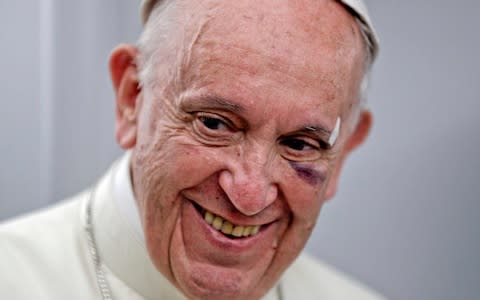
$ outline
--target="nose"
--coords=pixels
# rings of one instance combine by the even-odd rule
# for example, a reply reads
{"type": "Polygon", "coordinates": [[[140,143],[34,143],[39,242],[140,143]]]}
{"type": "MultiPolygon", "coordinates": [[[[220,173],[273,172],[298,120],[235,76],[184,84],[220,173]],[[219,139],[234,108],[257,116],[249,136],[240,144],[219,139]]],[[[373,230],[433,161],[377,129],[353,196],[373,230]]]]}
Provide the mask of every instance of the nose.
{"type": "Polygon", "coordinates": [[[228,197],[230,201],[238,211],[247,216],[252,216],[260,212],[274,202],[278,195],[278,189],[277,185],[272,179],[272,167],[268,159],[268,154],[262,154],[262,151],[251,151],[250,154],[245,154],[229,161],[226,168],[219,175],[219,184],[228,197]]]}

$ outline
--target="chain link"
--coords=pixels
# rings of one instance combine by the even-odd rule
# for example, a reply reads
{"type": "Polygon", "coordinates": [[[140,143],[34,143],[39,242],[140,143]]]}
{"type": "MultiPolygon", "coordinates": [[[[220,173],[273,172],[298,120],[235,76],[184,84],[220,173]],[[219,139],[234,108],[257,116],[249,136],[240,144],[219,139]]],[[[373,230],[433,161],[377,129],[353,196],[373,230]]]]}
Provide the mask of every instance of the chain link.
{"type": "Polygon", "coordinates": [[[92,220],[92,215],[91,208],[93,200],[93,195],[96,189],[93,189],[90,193],[86,208],[86,226],[85,228],[87,236],[88,244],[93,263],[94,265],[97,284],[103,299],[106,300],[113,300],[113,298],[109,284],[103,271],[101,261],[99,255],[97,246],[95,240],[93,227],[92,220]]]}

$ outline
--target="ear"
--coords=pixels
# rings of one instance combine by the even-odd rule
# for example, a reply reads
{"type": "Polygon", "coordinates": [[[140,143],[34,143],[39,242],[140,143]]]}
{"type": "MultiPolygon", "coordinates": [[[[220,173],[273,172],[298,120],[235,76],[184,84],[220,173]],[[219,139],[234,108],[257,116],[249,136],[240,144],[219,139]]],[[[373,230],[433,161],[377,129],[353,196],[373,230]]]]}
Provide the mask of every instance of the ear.
{"type": "Polygon", "coordinates": [[[371,112],[364,109],[360,114],[358,122],[356,126],[350,135],[345,143],[344,148],[336,165],[331,178],[328,183],[325,196],[326,200],[330,199],[335,195],[337,190],[340,172],[345,161],[349,154],[355,149],[363,143],[366,139],[370,131],[372,125],[373,119],[371,112]]]}
{"type": "Polygon", "coordinates": [[[136,143],[138,114],[141,106],[141,91],[139,83],[137,64],[136,66],[137,49],[133,46],[124,44],[116,47],[112,52],[110,57],[109,66],[111,78],[115,93],[116,99],[116,107],[115,134],[117,142],[123,149],[128,149],[133,147],[136,143]]]}

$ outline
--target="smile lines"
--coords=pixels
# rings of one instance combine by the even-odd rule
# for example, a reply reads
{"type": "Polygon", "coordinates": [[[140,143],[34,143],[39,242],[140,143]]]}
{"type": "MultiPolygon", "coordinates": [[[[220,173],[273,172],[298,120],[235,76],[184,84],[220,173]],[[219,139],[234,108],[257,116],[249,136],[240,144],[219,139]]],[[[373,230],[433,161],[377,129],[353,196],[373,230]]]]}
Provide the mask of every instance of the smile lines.
{"type": "Polygon", "coordinates": [[[212,213],[208,211],[204,211],[204,220],[209,224],[215,229],[227,235],[230,235],[237,238],[242,237],[247,237],[256,235],[259,231],[261,225],[243,226],[239,225],[235,225],[225,220],[219,216],[217,216],[212,213]]]}

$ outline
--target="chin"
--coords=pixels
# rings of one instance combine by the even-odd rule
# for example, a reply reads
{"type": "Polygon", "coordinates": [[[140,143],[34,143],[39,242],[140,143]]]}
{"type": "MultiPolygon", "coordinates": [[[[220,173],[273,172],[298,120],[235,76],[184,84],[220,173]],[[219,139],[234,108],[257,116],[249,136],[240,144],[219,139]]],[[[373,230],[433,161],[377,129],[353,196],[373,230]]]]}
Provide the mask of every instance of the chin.
{"type": "Polygon", "coordinates": [[[241,271],[228,269],[215,266],[201,265],[192,267],[189,274],[178,274],[178,283],[181,289],[189,298],[196,299],[252,299],[254,294],[258,293],[256,285],[251,279],[246,277],[241,271]]]}
{"type": "MultiPolygon", "coordinates": [[[[189,251],[192,250],[184,245],[184,236],[182,232],[181,220],[179,220],[173,234],[170,244],[169,264],[174,284],[190,299],[227,299],[232,300],[249,299],[257,299],[267,292],[268,287],[261,284],[262,279],[273,259],[274,255],[274,251],[267,251],[267,254],[254,262],[249,262],[247,268],[242,260],[230,264],[225,262],[225,257],[218,259],[217,254],[210,257],[199,255],[197,251],[189,251]]],[[[205,249],[211,250],[209,243],[204,244],[205,249]]]]}

